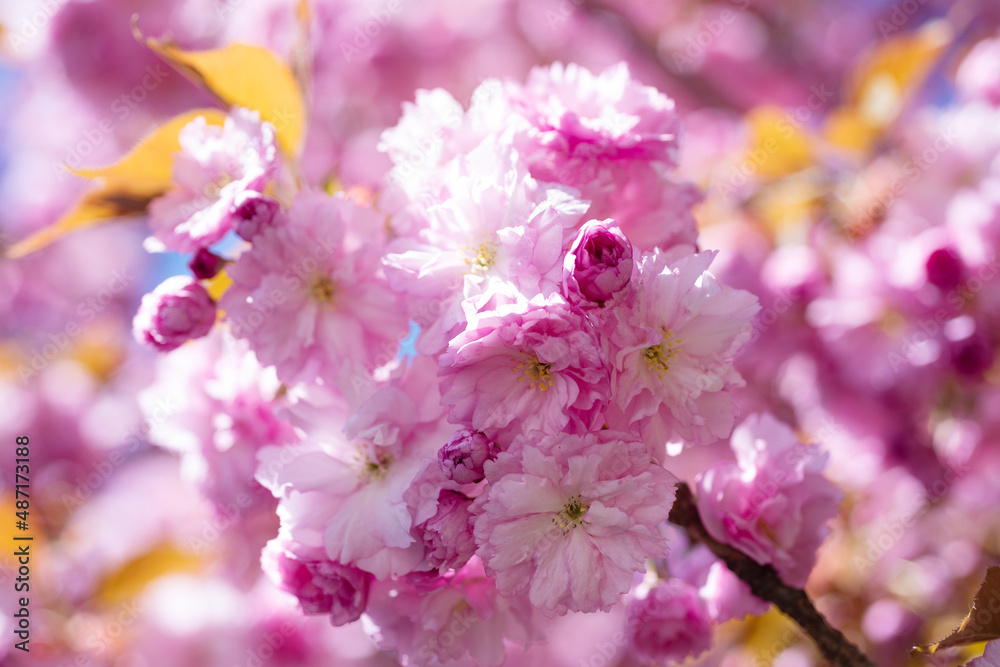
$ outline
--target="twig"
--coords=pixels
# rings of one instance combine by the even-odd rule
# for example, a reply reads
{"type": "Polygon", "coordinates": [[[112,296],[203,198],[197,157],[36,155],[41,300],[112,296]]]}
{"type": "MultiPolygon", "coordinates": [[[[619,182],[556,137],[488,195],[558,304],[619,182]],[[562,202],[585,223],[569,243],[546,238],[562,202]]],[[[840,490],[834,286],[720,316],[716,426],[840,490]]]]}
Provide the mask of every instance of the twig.
{"type": "Polygon", "coordinates": [[[773,604],[798,624],[815,642],[823,656],[833,665],[840,667],[875,667],[873,663],[853,644],[823,618],[804,591],[785,585],[771,565],[761,565],[735,548],[717,541],[709,534],[701,520],[691,491],[687,484],[682,482],[678,485],[676,500],[669,516],[670,521],[685,529],[692,542],[701,542],[720,558],[735,575],[748,584],[754,595],[773,604]]]}

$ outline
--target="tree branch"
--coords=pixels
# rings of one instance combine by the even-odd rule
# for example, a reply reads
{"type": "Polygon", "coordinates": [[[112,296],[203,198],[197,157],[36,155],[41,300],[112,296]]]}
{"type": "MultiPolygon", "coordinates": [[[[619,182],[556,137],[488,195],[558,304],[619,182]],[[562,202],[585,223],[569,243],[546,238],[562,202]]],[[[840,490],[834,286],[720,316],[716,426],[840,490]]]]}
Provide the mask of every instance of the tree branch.
{"type": "Polygon", "coordinates": [[[685,529],[692,542],[701,542],[720,558],[735,575],[748,584],[754,595],[773,604],[798,624],[815,642],[823,656],[832,664],[838,667],[875,667],[873,663],[853,644],[823,618],[804,591],[789,586],[781,580],[772,566],[759,564],[748,556],[730,546],[717,541],[709,534],[701,520],[690,487],[682,481],[677,488],[676,500],[669,516],[670,521],[685,529]]]}

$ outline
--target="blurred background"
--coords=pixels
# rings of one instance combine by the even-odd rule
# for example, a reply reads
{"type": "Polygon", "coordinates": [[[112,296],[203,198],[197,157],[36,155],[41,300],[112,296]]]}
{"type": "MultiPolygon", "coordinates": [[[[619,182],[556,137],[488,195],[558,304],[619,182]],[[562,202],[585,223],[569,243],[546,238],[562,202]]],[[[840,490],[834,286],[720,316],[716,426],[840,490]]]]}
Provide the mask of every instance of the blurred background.
{"type": "MultiPolygon", "coordinates": [[[[534,65],[577,61],[595,72],[625,60],[636,78],[674,98],[684,123],[680,171],[706,191],[697,211],[703,247],[721,250],[713,269],[725,283],[755,292],[763,303],[753,342],[737,361],[748,385],[739,395],[742,412],[768,408],[831,451],[829,475],[848,495],[807,589],[821,610],[880,665],[959,664],[982,648],[909,658],[908,647],[941,638],[958,625],[987,565],[1000,564],[1000,373],[995,359],[1000,333],[1000,38],[1000,3],[983,0],[738,0],[714,2],[618,0],[311,0],[304,26],[292,0],[0,0],[0,248],[54,222],[87,187],[65,168],[109,164],[171,115],[214,101],[136,40],[132,28],[195,50],[239,42],[268,46],[311,80],[303,172],[306,182],[376,187],[390,162],[375,149],[381,130],[394,125],[417,88],[445,88],[463,103],[490,76],[522,80],[534,65]]],[[[126,666],[396,665],[394,657],[377,651],[360,624],[334,629],[325,618],[306,618],[259,573],[259,550],[278,530],[268,493],[210,502],[195,492],[176,454],[149,444],[149,431],[180,416],[169,396],[141,411],[136,397],[157,379],[157,359],[133,341],[129,327],[141,296],[166,276],[184,271],[187,256],[145,254],[146,225],[140,217],[75,234],[21,260],[0,259],[0,549],[0,664],[126,666]],[[15,437],[31,439],[31,654],[13,650],[15,437]]],[[[721,625],[713,648],[692,665],[822,665],[809,639],[773,609],[763,616],[721,625]]],[[[605,616],[570,615],[560,621],[546,646],[511,663],[598,667],[628,663],[605,616]]],[[[683,452],[672,469],[689,480],[727,447],[683,452]]]]}

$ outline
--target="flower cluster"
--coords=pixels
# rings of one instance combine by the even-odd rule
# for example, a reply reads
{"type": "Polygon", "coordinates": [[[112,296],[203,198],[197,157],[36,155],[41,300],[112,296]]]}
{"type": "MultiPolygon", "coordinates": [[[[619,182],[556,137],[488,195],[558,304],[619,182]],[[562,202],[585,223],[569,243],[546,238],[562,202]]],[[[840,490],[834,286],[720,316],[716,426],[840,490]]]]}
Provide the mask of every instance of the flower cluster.
{"type": "MultiPolygon", "coordinates": [[[[280,385],[260,417],[277,421],[267,432],[249,433],[248,451],[258,452],[257,480],[277,497],[281,528],[264,552],[264,570],[310,614],[327,614],[335,626],[366,617],[380,646],[395,650],[405,663],[423,664],[469,654],[482,665],[498,665],[508,647],[539,637],[540,619],[612,609],[647,571],[647,561],[669,556],[668,520],[678,479],[665,468],[668,446],[702,445],[729,436],[737,414],[732,392],[743,385],[733,360],[752,334],[758,298],[720,283],[709,270],[716,253],[694,247],[693,187],[674,181],[679,121],[669,98],[633,80],[625,66],[595,76],[581,67],[558,65],[533,71],[526,86],[484,82],[465,112],[442,90],[420,92],[397,126],[384,132],[381,147],[395,163],[381,197],[290,188],[281,164],[271,164],[274,130],[245,111],[215,132],[196,122],[182,133],[183,158],[176,162],[178,188],[162,198],[156,212],[183,197],[189,218],[158,216],[155,238],[184,239],[173,247],[198,249],[190,265],[196,278],[211,281],[223,267],[229,283],[219,302],[228,354],[247,349],[280,385]],[[215,199],[189,197],[190,183],[206,177],[206,170],[242,154],[248,163],[215,199]],[[409,171],[409,154],[442,109],[449,112],[429,169],[409,171]],[[207,248],[226,229],[247,242],[228,261],[207,248]],[[442,646],[439,632],[455,613],[471,626],[455,646],[442,646]]],[[[184,289],[143,306],[154,314],[136,320],[137,336],[179,344],[206,332],[171,315],[198,281],[185,279],[184,289]]],[[[662,614],[687,613],[652,603],[628,612],[638,657],[654,658],[645,645],[665,641],[662,614]]],[[[232,423],[261,399],[245,394],[219,406],[232,423]]],[[[813,565],[810,541],[788,558],[805,574],[813,565]]],[[[680,578],[655,589],[687,601],[680,578]]],[[[680,657],[704,648],[704,634],[673,651],[680,657]]],[[[171,292],[173,278],[153,294],[171,292]]]]}
{"type": "MultiPolygon", "coordinates": [[[[1000,554],[1000,333],[1000,31],[1000,15],[983,1],[948,12],[941,2],[766,3],[494,0],[408,2],[361,0],[90,0],[2,6],[0,249],[0,433],[6,443],[30,438],[31,528],[49,547],[32,565],[32,608],[30,648],[57,663],[188,665],[641,665],[826,664],[806,622],[796,631],[708,549],[721,543],[763,565],[761,579],[805,590],[830,623],[879,665],[900,667],[968,610],[968,596],[1000,554]],[[104,224],[114,216],[146,213],[136,224],[104,224]]],[[[25,461],[0,459],[0,500],[12,501],[25,461]]],[[[995,637],[983,650],[961,649],[952,662],[993,665],[1000,650],[995,637]]],[[[16,667],[32,661],[14,642],[0,645],[0,663],[16,667]]],[[[0,630],[20,635],[19,620],[0,595],[0,630]]],[[[20,575],[0,558],[0,580],[20,575]]]]}

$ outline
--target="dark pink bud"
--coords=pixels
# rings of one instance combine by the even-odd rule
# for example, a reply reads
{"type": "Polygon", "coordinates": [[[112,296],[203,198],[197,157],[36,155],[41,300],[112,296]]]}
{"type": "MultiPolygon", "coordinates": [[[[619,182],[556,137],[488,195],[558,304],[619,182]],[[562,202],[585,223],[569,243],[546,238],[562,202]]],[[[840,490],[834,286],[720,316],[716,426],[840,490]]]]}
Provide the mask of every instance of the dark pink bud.
{"type": "Polygon", "coordinates": [[[238,200],[233,216],[233,227],[237,234],[245,240],[250,241],[263,230],[275,224],[281,209],[277,201],[254,191],[247,191],[242,194],[238,200]]]}
{"type": "Polygon", "coordinates": [[[591,220],[582,226],[565,259],[563,278],[563,293],[573,303],[592,302],[602,305],[627,285],[632,277],[634,265],[632,244],[613,220],[608,219],[603,221],[591,220]]]}
{"type": "Polygon", "coordinates": [[[417,530],[422,532],[422,538],[426,548],[426,557],[429,564],[440,572],[453,568],[457,569],[467,562],[476,551],[476,547],[469,508],[473,500],[460,493],[444,489],[440,492],[436,514],[424,523],[417,526],[417,530]]]}
{"type": "Polygon", "coordinates": [[[955,251],[949,248],[939,248],[931,253],[926,262],[927,281],[944,291],[948,291],[958,286],[962,282],[964,272],[962,261],[955,251]]]}
{"type": "Polygon", "coordinates": [[[225,264],[225,260],[221,257],[204,248],[200,248],[194,255],[187,265],[197,280],[207,280],[216,276],[225,264]]]}
{"type": "Polygon", "coordinates": [[[483,469],[485,462],[492,459],[499,451],[499,447],[481,432],[465,429],[456,432],[438,453],[439,464],[446,477],[460,484],[474,483],[483,479],[485,475],[483,469]]]}
{"type": "Polygon", "coordinates": [[[169,351],[178,347],[188,340],[208,335],[216,319],[216,307],[208,293],[196,280],[187,276],[175,276],[164,281],[152,292],[143,297],[138,311],[133,321],[133,334],[139,342],[151,346],[160,351],[169,351]]]}

